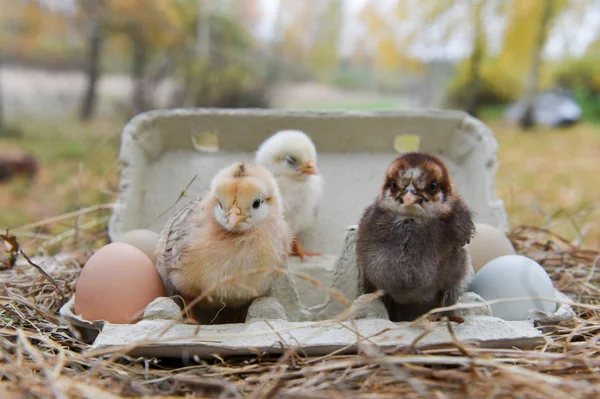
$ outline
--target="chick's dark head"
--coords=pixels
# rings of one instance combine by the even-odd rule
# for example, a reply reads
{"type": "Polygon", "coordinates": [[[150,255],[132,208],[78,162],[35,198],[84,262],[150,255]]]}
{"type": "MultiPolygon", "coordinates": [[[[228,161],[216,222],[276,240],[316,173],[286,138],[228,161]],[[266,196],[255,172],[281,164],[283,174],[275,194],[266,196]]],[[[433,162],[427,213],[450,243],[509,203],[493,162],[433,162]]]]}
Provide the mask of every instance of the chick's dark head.
{"type": "Polygon", "coordinates": [[[442,160],[430,154],[415,152],[410,152],[402,155],[392,162],[387,170],[384,184],[382,188],[379,200],[381,206],[407,216],[422,217],[438,217],[451,211],[451,206],[450,202],[454,196],[452,182],[448,169],[442,160]]]}

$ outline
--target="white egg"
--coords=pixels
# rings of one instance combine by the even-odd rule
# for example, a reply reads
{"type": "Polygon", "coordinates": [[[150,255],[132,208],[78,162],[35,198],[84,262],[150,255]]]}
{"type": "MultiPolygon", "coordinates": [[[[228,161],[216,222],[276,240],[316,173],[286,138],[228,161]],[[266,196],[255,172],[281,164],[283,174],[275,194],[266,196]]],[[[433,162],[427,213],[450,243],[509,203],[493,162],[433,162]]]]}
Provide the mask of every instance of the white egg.
{"type": "Polygon", "coordinates": [[[488,224],[480,223],[475,224],[476,231],[475,235],[468,246],[468,250],[470,254],[473,268],[476,273],[485,265],[492,260],[501,256],[515,254],[515,250],[507,236],[500,230],[495,227],[488,224]]]}
{"type": "MultiPolygon", "coordinates": [[[[551,280],[547,273],[538,263],[531,259],[520,255],[505,255],[497,258],[487,263],[474,277],[469,290],[478,294],[487,301],[503,298],[536,297],[555,298],[555,291],[551,280]]],[[[550,313],[555,312],[557,307],[557,303],[535,299],[529,299],[516,302],[507,302],[491,304],[492,315],[501,319],[513,321],[528,319],[529,311],[535,309],[550,313]]]]}
{"type": "Polygon", "coordinates": [[[155,253],[154,253],[159,236],[157,233],[149,230],[139,229],[129,231],[122,235],[117,242],[124,243],[131,245],[137,248],[143,252],[152,262],[154,265],[156,262],[156,257],[155,253]]]}

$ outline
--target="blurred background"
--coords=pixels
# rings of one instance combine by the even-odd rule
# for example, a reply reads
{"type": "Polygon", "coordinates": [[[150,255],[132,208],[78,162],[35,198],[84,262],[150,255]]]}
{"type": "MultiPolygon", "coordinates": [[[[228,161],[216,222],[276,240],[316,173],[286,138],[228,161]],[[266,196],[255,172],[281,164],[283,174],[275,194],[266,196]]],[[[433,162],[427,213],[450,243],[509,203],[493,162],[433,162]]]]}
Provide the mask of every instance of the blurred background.
{"type": "MultiPolygon", "coordinates": [[[[500,141],[497,193],[505,202],[512,227],[524,224],[549,228],[576,245],[600,246],[600,179],[597,172],[600,159],[600,0],[131,0],[0,0],[0,229],[16,229],[53,216],[110,203],[115,198],[119,176],[118,148],[122,127],[133,115],[149,109],[181,107],[260,107],[329,110],[362,110],[435,108],[462,109],[486,121],[500,141]]],[[[36,238],[51,233],[41,228],[36,231],[36,238]]]]}

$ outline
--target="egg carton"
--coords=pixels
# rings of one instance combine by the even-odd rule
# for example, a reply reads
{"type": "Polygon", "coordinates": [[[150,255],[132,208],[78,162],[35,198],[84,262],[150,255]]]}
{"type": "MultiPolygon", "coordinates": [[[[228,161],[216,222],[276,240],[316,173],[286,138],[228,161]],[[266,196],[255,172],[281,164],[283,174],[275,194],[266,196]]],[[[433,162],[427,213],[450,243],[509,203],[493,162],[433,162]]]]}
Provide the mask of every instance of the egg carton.
{"type": "MultiPolygon", "coordinates": [[[[454,326],[452,333],[445,323],[434,323],[430,332],[423,338],[424,327],[407,322],[391,322],[382,301],[363,294],[354,254],[356,227],[350,227],[347,233],[342,256],[335,259],[334,268],[330,269],[332,258],[320,257],[302,271],[346,297],[354,300],[350,309],[304,280],[294,280],[285,276],[279,279],[270,296],[258,299],[249,308],[246,323],[198,326],[184,323],[180,307],[173,299],[162,297],[156,299],[146,308],[141,321],[135,324],[113,324],[103,321],[88,321],[73,313],[73,297],[61,310],[61,315],[84,332],[83,338],[93,343],[92,349],[112,351],[126,348],[132,356],[191,358],[209,358],[215,356],[270,354],[278,354],[289,348],[296,348],[308,355],[322,355],[333,352],[351,353],[375,344],[380,349],[403,347],[440,348],[454,345],[454,340],[494,348],[532,348],[546,343],[548,339],[536,325],[550,324],[570,319],[575,314],[569,305],[570,299],[558,291],[554,293],[562,304],[553,314],[534,310],[527,321],[507,321],[491,316],[490,306],[478,295],[467,290],[473,275],[472,270],[462,282],[464,293],[458,300],[458,314],[465,318],[465,322],[454,326]],[[311,298],[312,302],[306,303],[304,298],[311,298]]],[[[291,270],[300,270],[301,265],[292,260],[291,270]]]]}
{"type": "MultiPolygon", "coordinates": [[[[503,202],[495,197],[495,183],[497,142],[489,128],[480,121],[462,112],[432,110],[380,112],[324,112],[238,109],[155,110],[137,116],[124,128],[121,150],[122,169],[120,198],[115,205],[109,226],[110,239],[117,242],[122,234],[134,229],[147,229],[159,232],[166,221],[196,196],[208,190],[213,175],[221,168],[237,161],[251,161],[260,143],[280,129],[300,129],[312,137],[318,151],[318,167],[326,183],[316,224],[299,237],[305,247],[326,254],[304,262],[292,257],[287,265],[291,273],[280,278],[273,288],[271,296],[255,301],[249,309],[246,323],[197,326],[182,324],[173,300],[160,298],[147,307],[144,319],[136,324],[118,325],[100,321],[87,321],[73,313],[73,298],[61,310],[61,314],[86,332],[97,348],[134,344],[133,353],[155,356],[246,354],[280,352],[283,347],[298,346],[307,354],[316,354],[338,349],[355,350],[364,343],[360,337],[377,336],[368,341],[381,346],[411,345],[422,329],[409,323],[391,323],[380,300],[369,302],[362,292],[354,250],[356,225],[364,208],[375,200],[388,164],[403,151],[416,150],[434,153],[445,161],[453,177],[456,189],[475,213],[475,220],[508,231],[508,224],[503,202]],[[353,304],[351,310],[330,294],[333,289],[353,304]],[[326,289],[320,288],[301,275],[308,275],[326,289]]],[[[534,314],[529,321],[511,322],[491,317],[489,306],[476,294],[466,292],[459,302],[466,322],[455,327],[456,338],[477,341],[483,345],[524,346],[538,344],[544,335],[534,327],[534,320],[570,318],[573,310],[561,307],[556,314],[534,314]]],[[[449,344],[452,340],[445,324],[440,324],[418,345],[449,344]]],[[[472,278],[472,270],[462,283],[465,292],[472,278]]]]}

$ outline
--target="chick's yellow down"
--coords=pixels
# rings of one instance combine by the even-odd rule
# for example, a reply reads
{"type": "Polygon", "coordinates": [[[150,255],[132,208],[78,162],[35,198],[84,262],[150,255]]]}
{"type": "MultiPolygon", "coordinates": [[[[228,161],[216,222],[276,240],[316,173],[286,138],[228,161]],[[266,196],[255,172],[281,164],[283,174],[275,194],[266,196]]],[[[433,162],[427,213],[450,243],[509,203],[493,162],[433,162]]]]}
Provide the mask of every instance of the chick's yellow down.
{"type": "Polygon", "coordinates": [[[168,222],[161,233],[157,246],[157,267],[167,287],[168,295],[180,295],[188,302],[202,295],[209,297],[200,301],[196,307],[196,314],[206,311],[208,315],[211,310],[235,309],[247,307],[254,298],[267,295],[278,274],[275,269],[286,267],[288,254],[291,248],[292,234],[283,216],[279,190],[271,173],[262,166],[243,163],[236,163],[218,172],[212,182],[210,192],[192,201],[168,222]]]}

